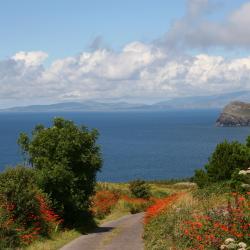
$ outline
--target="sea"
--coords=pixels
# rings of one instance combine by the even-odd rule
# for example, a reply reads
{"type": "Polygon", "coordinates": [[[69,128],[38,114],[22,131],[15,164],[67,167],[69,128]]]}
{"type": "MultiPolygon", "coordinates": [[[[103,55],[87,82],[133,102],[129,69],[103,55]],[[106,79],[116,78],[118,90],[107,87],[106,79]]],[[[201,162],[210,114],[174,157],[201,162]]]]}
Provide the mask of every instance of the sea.
{"type": "Polygon", "coordinates": [[[191,177],[194,173],[195,169],[204,167],[217,144],[225,140],[231,141],[236,140],[244,143],[246,139],[250,134],[250,127],[216,127],[215,122],[219,114],[219,110],[183,110],[181,111],[143,112],[86,112],[76,113],[72,112],[68,113],[0,113],[0,172],[6,168],[23,162],[20,150],[17,144],[17,140],[20,133],[23,132],[30,134],[36,124],[43,124],[46,126],[50,126],[54,117],[61,117],[72,120],[79,125],[84,125],[91,129],[96,127],[100,134],[98,143],[101,147],[103,162],[102,170],[98,173],[97,178],[100,181],[124,182],[139,178],[149,180],[164,180],[174,178],[182,178],[191,177]]]}

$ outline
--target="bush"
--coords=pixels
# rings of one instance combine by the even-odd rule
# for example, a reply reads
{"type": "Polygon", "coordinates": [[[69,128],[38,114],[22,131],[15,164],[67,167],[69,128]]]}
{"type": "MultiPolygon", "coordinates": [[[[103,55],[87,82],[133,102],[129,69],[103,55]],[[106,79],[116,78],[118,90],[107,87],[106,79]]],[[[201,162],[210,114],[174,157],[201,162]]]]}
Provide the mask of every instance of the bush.
{"type": "Polygon", "coordinates": [[[20,237],[19,236],[17,231],[18,225],[15,224],[11,216],[1,205],[0,210],[0,249],[6,249],[11,248],[9,249],[14,249],[19,246],[20,246],[22,242],[20,237]]]}
{"type": "Polygon", "coordinates": [[[96,182],[96,173],[100,170],[102,162],[99,147],[95,144],[99,133],[95,130],[90,131],[84,126],[78,127],[71,121],[60,118],[55,118],[52,127],[46,128],[41,125],[36,126],[32,133],[31,139],[26,134],[22,133],[19,138],[18,142],[23,152],[26,162],[36,169],[36,177],[40,188],[49,195],[57,212],[63,217],[67,226],[76,225],[84,221],[83,215],[89,215],[88,212],[90,204],[89,198],[93,193],[96,182]]]}
{"type": "Polygon", "coordinates": [[[221,181],[230,180],[234,172],[237,168],[246,169],[250,166],[250,151],[249,147],[238,142],[232,142],[230,143],[226,141],[225,142],[218,144],[216,148],[208,162],[205,166],[205,170],[196,170],[195,173],[194,180],[200,187],[205,186],[209,183],[221,181]]]}
{"type": "Polygon", "coordinates": [[[130,182],[129,187],[129,189],[133,197],[138,198],[142,198],[147,199],[149,198],[151,194],[150,191],[150,187],[145,181],[137,179],[137,180],[130,182]]]}
{"type": "Polygon", "coordinates": [[[93,196],[92,201],[92,211],[97,218],[101,219],[103,218],[111,212],[111,210],[118,201],[119,197],[117,194],[106,190],[101,190],[103,191],[99,191],[93,196]]]}
{"type": "Polygon", "coordinates": [[[48,236],[52,228],[52,224],[59,224],[60,222],[59,217],[53,213],[53,211],[49,209],[46,198],[38,189],[35,183],[33,170],[19,166],[18,167],[9,169],[0,174],[0,248],[3,249],[8,247],[12,249],[23,244],[28,244],[39,236],[48,236]]]}

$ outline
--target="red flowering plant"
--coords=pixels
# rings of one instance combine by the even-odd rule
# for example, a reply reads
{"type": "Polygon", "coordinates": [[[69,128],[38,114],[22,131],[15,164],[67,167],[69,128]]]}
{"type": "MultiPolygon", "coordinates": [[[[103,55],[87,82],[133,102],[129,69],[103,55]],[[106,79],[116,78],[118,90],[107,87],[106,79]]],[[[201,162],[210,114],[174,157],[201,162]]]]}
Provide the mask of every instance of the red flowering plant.
{"type": "Polygon", "coordinates": [[[94,215],[98,218],[103,218],[111,212],[111,210],[117,202],[119,198],[119,195],[115,192],[110,191],[106,190],[100,190],[99,192],[98,190],[92,198],[92,204],[91,209],[94,215]]]}
{"type": "Polygon", "coordinates": [[[48,236],[53,228],[62,222],[56,214],[49,208],[48,201],[42,193],[37,188],[34,182],[34,176],[32,170],[22,167],[16,167],[18,168],[8,169],[0,175],[0,211],[1,215],[0,226],[0,249],[5,248],[15,248],[24,245],[29,244],[34,240],[41,236],[48,236]]]}
{"type": "Polygon", "coordinates": [[[162,212],[166,210],[169,206],[173,204],[180,198],[185,194],[183,193],[176,193],[161,199],[154,198],[153,201],[155,203],[151,206],[149,206],[147,210],[144,218],[144,222],[147,224],[151,219],[158,215],[162,212]]]}
{"type": "Polygon", "coordinates": [[[243,241],[249,244],[250,236],[250,205],[248,197],[234,193],[230,198],[227,205],[211,209],[205,214],[193,214],[189,220],[183,221],[180,225],[180,238],[185,241],[189,249],[218,249],[223,242],[227,238],[233,238],[239,241],[243,241]]]}

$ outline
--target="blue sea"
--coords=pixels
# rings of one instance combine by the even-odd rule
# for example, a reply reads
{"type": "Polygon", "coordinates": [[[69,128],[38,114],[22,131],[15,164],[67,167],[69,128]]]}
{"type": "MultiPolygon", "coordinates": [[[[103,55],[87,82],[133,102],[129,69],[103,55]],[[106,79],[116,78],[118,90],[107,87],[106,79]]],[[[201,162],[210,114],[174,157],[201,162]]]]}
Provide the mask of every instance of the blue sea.
{"type": "Polygon", "coordinates": [[[157,112],[119,112],[99,113],[95,112],[89,113],[0,113],[0,170],[2,170],[7,166],[12,166],[18,163],[22,163],[22,158],[16,142],[20,132],[25,132],[30,133],[34,126],[39,123],[49,126],[53,117],[63,117],[75,121],[78,125],[83,124],[91,128],[98,128],[100,135],[98,142],[101,146],[104,163],[102,170],[98,175],[98,180],[120,182],[140,178],[154,180],[189,177],[193,175],[195,169],[203,167],[207,161],[209,156],[215,148],[216,144],[226,139],[230,141],[235,140],[243,142],[250,133],[250,128],[227,128],[215,127],[215,122],[219,114],[219,110],[201,110],[197,111],[179,111],[157,112]]]}

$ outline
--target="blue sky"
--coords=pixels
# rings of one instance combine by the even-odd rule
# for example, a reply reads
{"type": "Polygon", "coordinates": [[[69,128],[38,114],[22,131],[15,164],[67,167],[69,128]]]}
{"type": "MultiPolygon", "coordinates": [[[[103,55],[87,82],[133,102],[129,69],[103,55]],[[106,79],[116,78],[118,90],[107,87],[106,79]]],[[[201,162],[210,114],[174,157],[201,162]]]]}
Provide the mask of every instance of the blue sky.
{"type": "Polygon", "coordinates": [[[250,59],[249,55],[250,43],[250,0],[177,0],[173,1],[159,0],[128,0],[124,1],[112,0],[99,1],[69,0],[45,0],[41,1],[27,0],[0,1],[0,107],[16,105],[39,104],[67,101],[104,100],[122,100],[134,102],[150,102],[177,97],[184,97],[194,95],[210,95],[241,90],[250,90],[250,59]]]}
{"type": "MultiPolygon", "coordinates": [[[[162,36],[169,28],[171,23],[184,15],[186,7],[186,0],[180,0],[171,1],[161,0],[128,0],[124,1],[118,0],[93,0],[89,1],[83,0],[45,0],[41,1],[27,0],[20,1],[16,0],[9,0],[0,2],[0,33],[2,38],[0,43],[1,47],[0,54],[1,58],[10,56],[19,51],[32,51],[39,50],[46,51],[50,56],[50,60],[78,53],[89,48],[89,46],[96,37],[101,37],[108,46],[118,50],[128,42],[135,41],[149,42],[162,36]]],[[[245,2],[244,0],[226,0],[223,7],[219,6],[220,10],[211,18],[221,18],[226,12],[231,10],[245,2]]]]}
{"type": "Polygon", "coordinates": [[[138,40],[148,42],[163,35],[169,27],[171,21],[183,15],[185,8],[184,0],[169,1],[159,0],[154,1],[136,0],[128,0],[124,1],[110,0],[101,1],[95,0],[90,1],[78,0],[45,0],[41,1],[27,0],[22,1],[14,0],[7,1],[2,1],[0,11],[0,35],[6,39],[1,41],[1,57],[9,56],[20,50],[28,51],[33,50],[40,50],[47,51],[52,58],[75,54],[87,49],[93,40],[97,37],[101,36],[106,43],[113,48],[119,49],[125,44],[131,41],[138,40]]]}

